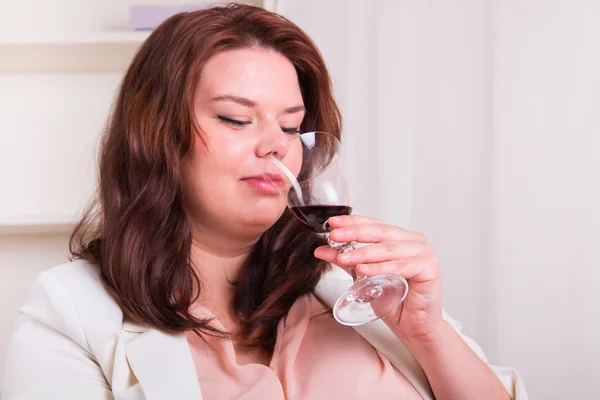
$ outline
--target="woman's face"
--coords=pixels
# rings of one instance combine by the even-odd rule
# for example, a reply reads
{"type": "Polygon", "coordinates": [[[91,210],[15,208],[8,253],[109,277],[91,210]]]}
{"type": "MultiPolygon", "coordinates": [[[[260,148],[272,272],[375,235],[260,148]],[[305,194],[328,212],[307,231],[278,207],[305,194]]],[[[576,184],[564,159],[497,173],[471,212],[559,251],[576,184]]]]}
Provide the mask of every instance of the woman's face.
{"type": "Polygon", "coordinates": [[[301,168],[302,152],[300,141],[296,139],[304,114],[304,105],[295,69],[288,59],[275,51],[256,48],[223,51],[207,61],[203,70],[197,93],[195,115],[206,145],[196,138],[193,150],[185,161],[184,178],[186,189],[187,206],[198,228],[207,231],[244,235],[248,234],[259,235],[270,227],[282,214],[286,205],[285,199],[263,179],[262,173],[269,154],[273,153],[296,175],[301,168]]]}

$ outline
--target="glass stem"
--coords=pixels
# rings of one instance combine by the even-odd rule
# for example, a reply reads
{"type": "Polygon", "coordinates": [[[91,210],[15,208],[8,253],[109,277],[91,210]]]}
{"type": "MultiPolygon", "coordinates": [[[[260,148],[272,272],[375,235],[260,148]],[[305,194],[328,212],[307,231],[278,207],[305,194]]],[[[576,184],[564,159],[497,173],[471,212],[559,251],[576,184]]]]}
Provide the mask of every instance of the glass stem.
{"type": "MultiPolygon", "coordinates": [[[[331,240],[328,235],[327,239],[329,246],[340,251],[340,253],[345,253],[355,249],[351,243],[338,243],[331,240]]],[[[354,283],[358,282],[366,278],[366,276],[357,274],[354,265],[348,266],[350,272],[353,279],[354,283]]]]}

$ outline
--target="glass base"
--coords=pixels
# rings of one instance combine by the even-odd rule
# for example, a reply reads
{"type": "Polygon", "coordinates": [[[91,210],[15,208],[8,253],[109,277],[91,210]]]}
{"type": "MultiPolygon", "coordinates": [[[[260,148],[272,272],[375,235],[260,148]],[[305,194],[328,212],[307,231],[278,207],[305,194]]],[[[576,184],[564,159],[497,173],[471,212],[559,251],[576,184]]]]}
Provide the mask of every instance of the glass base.
{"type": "Polygon", "coordinates": [[[398,307],[404,300],[408,292],[408,283],[403,277],[392,274],[383,274],[363,279],[357,282],[346,291],[336,302],[333,309],[333,314],[336,320],[343,325],[352,326],[362,325],[385,316],[398,307]]]}

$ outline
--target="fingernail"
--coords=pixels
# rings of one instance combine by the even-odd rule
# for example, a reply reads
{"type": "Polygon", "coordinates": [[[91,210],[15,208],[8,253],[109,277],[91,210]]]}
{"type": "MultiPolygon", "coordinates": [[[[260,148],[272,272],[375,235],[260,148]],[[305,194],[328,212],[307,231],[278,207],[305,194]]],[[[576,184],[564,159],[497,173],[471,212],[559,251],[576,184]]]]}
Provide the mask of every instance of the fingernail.
{"type": "Polygon", "coordinates": [[[337,228],[339,229],[335,229],[330,233],[332,234],[338,239],[342,239],[344,236],[345,232],[343,228],[337,228]]]}
{"type": "Polygon", "coordinates": [[[344,261],[348,261],[349,260],[353,257],[352,256],[351,252],[346,253],[340,254],[340,258],[344,261]]]}

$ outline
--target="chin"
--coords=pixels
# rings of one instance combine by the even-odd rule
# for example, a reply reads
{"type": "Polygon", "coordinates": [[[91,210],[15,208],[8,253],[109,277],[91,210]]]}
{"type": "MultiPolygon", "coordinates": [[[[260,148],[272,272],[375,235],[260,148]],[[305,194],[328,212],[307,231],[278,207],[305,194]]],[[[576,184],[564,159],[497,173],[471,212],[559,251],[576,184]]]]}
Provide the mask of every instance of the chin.
{"type": "Polygon", "coordinates": [[[246,221],[247,225],[255,227],[262,230],[263,232],[269,229],[272,225],[276,223],[283,214],[285,208],[276,208],[272,206],[267,209],[263,209],[247,210],[249,211],[242,220],[246,221]]]}

